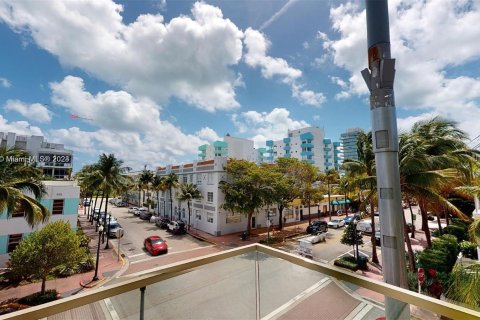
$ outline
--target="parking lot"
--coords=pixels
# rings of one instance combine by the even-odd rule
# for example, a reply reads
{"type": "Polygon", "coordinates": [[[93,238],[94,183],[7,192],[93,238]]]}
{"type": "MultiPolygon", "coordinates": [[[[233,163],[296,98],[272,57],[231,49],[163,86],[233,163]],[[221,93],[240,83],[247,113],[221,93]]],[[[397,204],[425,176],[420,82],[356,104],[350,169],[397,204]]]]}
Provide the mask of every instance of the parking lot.
{"type": "MultiPolygon", "coordinates": [[[[166,240],[168,245],[168,255],[194,250],[205,247],[211,246],[211,244],[194,238],[187,234],[181,235],[174,235],[165,230],[161,229],[153,223],[141,219],[132,213],[128,213],[128,207],[118,207],[109,204],[108,210],[122,226],[124,230],[124,236],[120,241],[120,250],[128,259],[131,265],[137,263],[152,259],[161,259],[162,255],[153,258],[143,247],[144,239],[150,236],[157,235],[166,240]]],[[[118,243],[117,239],[111,239],[111,243],[116,247],[118,243]]]]}

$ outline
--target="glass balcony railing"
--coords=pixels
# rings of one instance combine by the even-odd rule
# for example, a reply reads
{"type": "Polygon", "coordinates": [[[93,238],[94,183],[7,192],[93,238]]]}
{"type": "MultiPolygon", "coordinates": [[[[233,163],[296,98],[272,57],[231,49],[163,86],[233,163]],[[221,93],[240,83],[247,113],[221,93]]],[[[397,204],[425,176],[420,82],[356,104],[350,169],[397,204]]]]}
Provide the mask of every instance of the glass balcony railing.
{"type": "Polygon", "coordinates": [[[411,313],[407,318],[418,319],[441,315],[454,319],[480,319],[480,312],[400,288],[325,264],[320,263],[259,244],[253,244],[247,246],[168,265],[117,279],[102,288],[78,294],[53,302],[4,315],[2,319],[39,319],[53,316],[59,319],[80,319],[86,310],[106,313],[114,314],[116,319],[309,319],[375,319],[387,316],[382,301],[385,297],[398,303],[411,313]]]}

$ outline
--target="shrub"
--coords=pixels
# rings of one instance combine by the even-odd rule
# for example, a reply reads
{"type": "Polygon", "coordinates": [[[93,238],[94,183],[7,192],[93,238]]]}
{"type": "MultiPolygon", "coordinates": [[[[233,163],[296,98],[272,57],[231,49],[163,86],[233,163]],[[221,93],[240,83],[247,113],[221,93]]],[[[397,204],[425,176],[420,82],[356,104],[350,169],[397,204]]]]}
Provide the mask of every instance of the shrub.
{"type": "Polygon", "coordinates": [[[456,236],[457,240],[459,241],[468,240],[468,232],[467,227],[465,224],[455,223],[448,226],[443,229],[443,234],[450,234],[456,236]]]}
{"type": "Polygon", "coordinates": [[[441,272],[450,272],[453,266],[452,266],[446,262],[450,260],[449,259],[448,253],[446,250],[442,250],[430,248],[426,249],[418,254],[418,266],[424,268],[425,270],[430,269],[435,269],[441,272]]]}
{"type": "Polygon", "coordinates": [[[460,242],[459,245],[459,249],[463,256],[472,259],[478,259],[477,245],[475,243],[467,241],[463,240],[465,241],[460,242]]]}
{"type": "Polygon", "coordinates": [[[413,272],[408,272],[407,275],[407,281],[409,290],[413,291],[418,292],[418,278],[417,273],[413,272]]]}
{"type": "Polygon", "coordinates": [[[432,241],[432,249],[437,250],[445,250],[447,253],[447,260],[445,261],[448,271],[446,272],[450,272],[454,265],[457,259],[458,253],[458,249],[457,238],[450,234],[446,234],[432,241]]]}
{"type": "Polygon", "coordinates": [[[334,261],[334,265],[340,267],[352,270],[352,271],[356,271],[359,269],[357,263],[355,262],[350,261],[345,258],[339,258],[334,261]]]}
{"type": "Polygon", "coordinates": [[[52,301],[57,300],[57,296],[58,294],[56,290],[46,290],[44,294],[43,295],[39,292],[26,296],[18,300],[18,303],[31,306],[35,306],[38,305],[52,301]]]}

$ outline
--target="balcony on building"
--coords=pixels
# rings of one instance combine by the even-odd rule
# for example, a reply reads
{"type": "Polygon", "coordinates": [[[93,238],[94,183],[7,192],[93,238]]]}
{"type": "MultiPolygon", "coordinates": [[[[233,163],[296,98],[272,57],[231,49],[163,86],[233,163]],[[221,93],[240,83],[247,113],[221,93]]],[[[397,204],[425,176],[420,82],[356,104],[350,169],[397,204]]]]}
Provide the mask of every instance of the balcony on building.
{"type": "Polygon", "coordinates": [[[291,146],[287,146],[289,145],[285,146],[284,145],[283,150],[289,151],[287,150],[291,150],[291,146]]]}
{"type": "Polygon", "coordinates": [[[302,141],[306,140],[310,140],[310,141],[314,139],[314,137],[312,133],[310,132],[306,132],[302,134],[300,134],[300,138],[302,141]]]}
{"type": "Polygon", "coordinates": [[[301,151],[301,153],[300,153],[302,157],[305,156],[313,156],[314,154],[314,152],[313,151],[309,151],[305,150],[307,151],[301,151]]]}
{"type": "Polygon", "coordinates": [[[305,143],[301,143],[301,148],[313,148],[314,146],[314,144],[312,143],[307,142],[305,143]]]}
{"type": "Polygon", "coordinates": [[[479,319],[480,312],[420,294],[326,264],[321,263],[259,244],[253,244],[124,276],[97,289],[79,292],[66,298],[6,315],[5,319],[19,320],[48,318],[63,319],[79,317],[87,310],[99,310],[103,319],[102,307],[106,311],[104,299],[108,299],[108,310],[114,311],[117,319],[315,319],[378,319],[386,316],[382,300],[387,297],[403,303],[413,319],[435,318],[441,315],[451,319],[479,319]]]}

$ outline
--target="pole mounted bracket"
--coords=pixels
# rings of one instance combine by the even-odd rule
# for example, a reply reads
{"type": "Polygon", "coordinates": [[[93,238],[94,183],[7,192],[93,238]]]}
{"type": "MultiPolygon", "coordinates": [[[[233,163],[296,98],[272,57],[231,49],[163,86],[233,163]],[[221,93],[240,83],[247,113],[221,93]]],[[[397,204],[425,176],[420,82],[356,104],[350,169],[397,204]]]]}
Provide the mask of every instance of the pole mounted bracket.
{"type": "Polygon", "coordinates": [[[376,89],[393,89],[393,86],[395,74],[395,59],[385,58],[387,59],[379,59],[374,61],[370,64],[372,71],[370,72],[368,68],[363,69],[361,72],[363,78],[370,92],[376,89]]]}

